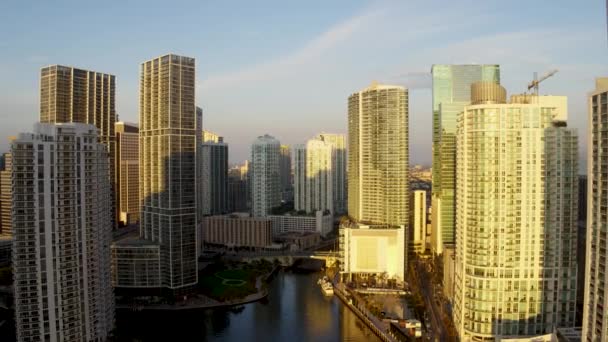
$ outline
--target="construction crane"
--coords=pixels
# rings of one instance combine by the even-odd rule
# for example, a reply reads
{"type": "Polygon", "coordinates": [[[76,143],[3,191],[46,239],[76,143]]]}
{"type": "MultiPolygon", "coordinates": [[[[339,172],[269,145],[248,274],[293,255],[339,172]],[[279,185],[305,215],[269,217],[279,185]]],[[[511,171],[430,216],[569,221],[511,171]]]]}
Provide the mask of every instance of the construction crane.
{"type": "Polygon", "coordinates": [[[534,88],[534,95],[538,96],[539,92],[539,84],[543,81],[552,76],[556,74],[559,71],[556,69],[550,71],[543,76],[539,79],[538,80],[538,75],[535,71],[534,76],[534,80],[529,83],[528,86],[528,91],[529,91],[534,88]]]}

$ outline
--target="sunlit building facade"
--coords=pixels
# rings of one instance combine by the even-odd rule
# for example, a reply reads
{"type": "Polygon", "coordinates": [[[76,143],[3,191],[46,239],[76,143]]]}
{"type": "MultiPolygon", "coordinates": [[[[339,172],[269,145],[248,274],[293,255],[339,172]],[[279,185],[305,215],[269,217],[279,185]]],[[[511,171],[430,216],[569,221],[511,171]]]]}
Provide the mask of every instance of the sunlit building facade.
{"type": "Polygon", "coordinates": [[[2,165],[0,169],[0,235],[10,236],[12,233],[12,155],[9,153],[5,153],[1,156],[2,160],[2,165]]]}
{"type": "Polygon", "coordinates": [[[117,219],[123,225],[133,224],[139,221],[140,204],[139,199],[139,129],[137,125],[124,122],[117,122],[115,127],[116,137],[116,204],[118,216],[117,219]]]}
{"type": "Polygon", "coordinates": [[[307,213],[313,213],[317,211],[326,211],[333,213],[334,203],[333,199],[334,189],[333,184],[334,176],[333,172],[334,162],[334,149],[332,145],[317,138],[309,140],[306,145],[296,146],[294,156],[294,185],[296,196],[295,195],[294,209],[298,211],[304,211],[307,213]]]}
{"type": "Polygon", "coordinates": [[[404,87],[377,84],[373,83],[370,87],[351,95],[348,100],[348,128],[349,132],[348,167],[348,213],[354,220],[369,223],[395,225],[407,225],[409,220],[409,181],[408,177],[409,167],[408,112],[408,92],[404,87]]]}
{"type": "Polygon", "coordinates": [[[433,65],[431,70],[432,78],[433,128],[432,199],[432,221],[433,240],[430,246],[434,253],[441,254],[444,244],[453,245],[455,241],[455,184],[456,168],[455,164],[456,144],[456,122],[457,116],[470,101],[470,92],[471,84],[479,81],[500,82],[500,71],[498,65],[433,65]]]}
{"type": "Polygon", "coordinates": [[[161,286],[175,291],[186,290],[196,285],[197,281],[196,225],[197,219],[195,192],[198,184],[196,180],[198,138],[195,102],[195,62],[193,58],[169,54],[142,63],[140,78],[140,198],[142,202],[140,230],[143,239],[160,244],[160,269],[161,286]]]}
{"type": "Polygon", "coordinates": [[[608,341],[608,315],[606,314],[608,306],[608,268],[606,247],[608,220],[607,216],[608,176],[608,78],[598,78],[596,82],[596,89],[589,94],[589,126],[587,168],[588,172],[587,187],[587,223],[585,285],[584,296],[582,341],[590,342],[608,341]]]}
{"type": "Polygon", "coordinates": [[[575,130],[566,127],[567,103],[564,96],[546,96],[516,95],[506,104],[504,88],[492,82],[473,84],[471,104],[465,107],[457,122],[457,188],[456,241],[453,319],[461,341],[494,341],[504,338],[520,338],[552,333],[556,327],[571,327],[575,325],[577,264],[576,260],[578,183],[577,135],[575,130]]]}
{"type": "Polygon", "coordinates": [[[252,217],[264,217],[268,215],[273,208],[280,206],[281,202],[280,169],[280,142],[272,136],[266,134],[257,138],[253,143],[251,147],[251,157],[250,170],[252,210],[252,217]]]}
{"type": "Polygon", "coordinates": [[[113,189],[111,193],[113,204],[116,200],[114,188],[116,179],[115,168],[115,124],[117,119],[115,95],[116,79],[113,75],[61,65],[53,65],[41,68],[40,81],[40,123],[83,123],[95,125],[98,130],[99,141],[105,145],[108,151],[109,163],[111,171],[109,175],[113,189]]]}
{"type": "Polygon", "coordinates": [[[347,210],[347,157],[346,138],[344,134],[323,133],[318,134],[319,139],[331,145],[333,149],[332,164],[333,178],[332,176],[333,198],[333,203],[334,213],[341,215],[346,214],[347,210]]]}

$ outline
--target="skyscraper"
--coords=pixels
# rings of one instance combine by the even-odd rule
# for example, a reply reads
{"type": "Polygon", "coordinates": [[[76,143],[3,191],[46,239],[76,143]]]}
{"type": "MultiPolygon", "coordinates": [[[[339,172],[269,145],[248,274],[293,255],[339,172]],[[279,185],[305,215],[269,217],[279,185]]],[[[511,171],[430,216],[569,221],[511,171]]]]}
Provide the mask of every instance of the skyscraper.
{"type": "Polygon", "coordinates": [[[399,86],[381,85],[374,82],[371,86],[351,95],[348,100],[348,220],[341,220],[339,232],[339,247],[340,269],[342,276],[351,276],[355,273],[376,274],[387,274],[398,281],[403,281],[407,262],[407,227],[409,223],[409,169],[408,120],[409,103],[407,89],[399,86]]]}
{"type": "Polygon", "coordinates": [[[280,141],[267,134],[257,138],[253,143],[251,147],[251,160],[250,169],[252,208],[252,217],[264,217],[270,213],[273,208],[280,206],[281,202],[280,171],[280,141]]]}
{"type": "Polygon", "coordinates": [[[608,164],[608,155],[606,151],[608,144],[607,124],[608,112],[608,78],[598,78],[596,82],[596,89],[589,94],[589,134],[588,139],[587,166],[588,178],[586,253],[584,302],[583,311],[583,327],[582,340],[592,342],[608,340],[608,315],[606,315],[606,298],[608,298],[608,268],[606,246],[606,227],[608,223],[606,204],[606,199],[608,195],[607,176],[608,164]]]}
{"type": "Polygon", "coordinates": [[[68,123],[72,122],[92,124],[97,127],[99,139],[107,148],[110,168],[110,181],[113,188],[111,194],[113,204],[115,200],[115,193],[114,189],[116,180],[115,169],[115,124],[117,117],[115,106],[115,76],[98,72],[58,65],[51,65],[41,69],[40,86],[40,123],[68,123]]]}
{"type": "Polygon", "coordinates": [[[4,153],[2,156],[3,165],[0,169],[0,235],[12,235],[12,155],[9,153],[4,153]]]}
{"type": "Polygon", "coordinates": [[[280,172],[281,182],[282,200],[286,202],[293,200],[292,172],[291,161],[291,156],[290,147],[287,145],[280,145],[280,152],[281,155],[280,160],[280,172]]]}
{"type": "Polygon", "coordinates": [[[471,102],[457,118],[457,162],[456,189],[457,197],[455,270],[453,312],[454,322],[461,340],[491,340],[500,338],[532,336],[551,333],[557,327],[572,327],[575,323],[576,286],[577,266],[576,262],[578,165],[576,131],[566,127],[567,111],[566,97],[560,96],[517,95],[512,97],[510,103],[505,103],[506,93],[503,87],[493,82],[482,82],[472,85],[471,102]]]}
{"type": "Polygon", "coordinates": [[[140,201],[142,202],[140,230],[143,238],[160,244],[161,286],[176,291],[197,285],[196,225],[197,221],[195,190],[197,186],[196,178],[198,138],[195,104],[195,62],[193,58],[185,57],[169,54],[142,63],[140,79],[140,201]]]}
{"type": "Polygon", "coordinates": [[[407,225],[409,218],[408,204],[409,194],[408,166],[409,162],[408,127],[408,92],[404,87],[374,84],[369,87],[351,95],[348,102],[349,149],[348,154],[348,214],[357,221],[393,225],[407,225]]]}
{"type": "Polygon", "coordinates": [[[298,211],[306,210],[307,185],[306,172],[306,144],[298,144],[293,146],[293,157],[294,163],[293,167],[294,171],[294,179],[293,183],[294,193],[294,209],[298,211]]]}
{"type": "Polygon", "coordinates": [[[218,215],[228,213],[228,145],[223,142],[223,137],[218,136],[217,141],[207,140],[200,145],[201,150],[202,174],[199,180],[201,182],[203,215],[218,215]]]}
{"type": "Polygon", "coordinates": [[[333,161],[332,165],[333,175],[333,187],[334,213],[341,215],[347,213],[347,175],[346,171],[347,163],[346,137],[342,134],[322,133],[317,136],[322,140],[332,145],[333,149],[333,161]]]}
{"type": "Polygon", "coordinates": [[[480,81],[500,82],[499,65],[433,65],[431,70],[433,83],[433,154],[432,177],[432,220],[433,240],[431,246],[434,253],[441,254],[444,245],[453,245],[455,240],[454,230],[455,224],[454,218],[455,214],[455,151],[456,117],[470,101],[470,90],[471,84],[480,81]]]}
{"type": "Polygon", "coordinates": [[[299,146],[295,151],[295,168],[294,172],[296,184],[293,185],[297,190],[297,196],[294,208],[297,210],[302,210],[308,213],[313,213],[317,211],[325,211],[334,212],[333,207],[334,203],[333,198],[333,156],[334,149],[332,145],[318,138],[308,140],[305,149],[299,146]]]}
{"type": "Polygon", "coordinates": [[[110,281],[110,248],[113,210],[110,198],[109,172],[107,147],[99,143],[96,128],[91,125],[70,123],[66,124],[37,124],[33,133],[22,133],[12,144],[14,172],[14,249],[13,261],[17,336],[19,341],[105,341],[114,325],[114,298],[110,281]]]}
{"type": "Polygon", "coordinates": [[[117,220],[123,224],[132,224],[139,221],[140,206],[139,199],[139,131],[138,125],[122,122],[117,122],[115,126],[116,138],[116,204],[118,216],[117,220]]]}

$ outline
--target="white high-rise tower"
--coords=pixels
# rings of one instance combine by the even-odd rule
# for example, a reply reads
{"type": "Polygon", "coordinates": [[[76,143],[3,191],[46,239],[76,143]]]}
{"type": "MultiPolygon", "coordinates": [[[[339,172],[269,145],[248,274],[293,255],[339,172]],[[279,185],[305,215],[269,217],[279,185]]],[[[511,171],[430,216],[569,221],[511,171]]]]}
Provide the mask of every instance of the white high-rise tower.
{"type": "Polygon", "coordinates": [[[17,336],[19,341],[105,341],[114,325],[114,297],[110,280],[110,249],[113,213],[107,147],[98,141],[97,129],[91,125],[76,123],[37,124],[33,133],[22,133],[12,144],[13,166],[13,216],[14,252],[13,259],[17,336]]]}

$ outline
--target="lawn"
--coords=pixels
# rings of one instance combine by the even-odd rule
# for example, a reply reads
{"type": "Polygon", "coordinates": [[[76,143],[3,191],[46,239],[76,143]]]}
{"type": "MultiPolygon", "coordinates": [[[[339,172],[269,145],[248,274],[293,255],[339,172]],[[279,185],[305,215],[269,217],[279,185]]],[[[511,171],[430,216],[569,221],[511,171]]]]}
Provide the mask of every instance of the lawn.
{"type": "Polygon", "coordinates": [[[209,267],[202,272],[199,277],[199,288],[203,294],[219,301],[225,301],[244,298],[249,295],[257,292],[256,283],[256,279],[260,274],[258,270],[250,268],[238,267],[229,267],[222,265],[214,265],[213,267],[209,267]]]}

